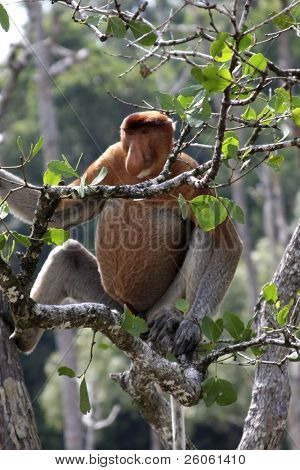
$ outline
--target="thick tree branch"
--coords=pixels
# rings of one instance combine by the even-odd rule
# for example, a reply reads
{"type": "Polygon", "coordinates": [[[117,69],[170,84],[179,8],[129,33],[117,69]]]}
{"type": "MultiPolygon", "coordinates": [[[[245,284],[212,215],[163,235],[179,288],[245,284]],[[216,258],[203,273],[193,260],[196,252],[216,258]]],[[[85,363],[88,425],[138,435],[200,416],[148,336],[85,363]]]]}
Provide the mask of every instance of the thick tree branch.
{"type": "MultiPolygon", "coordinates": [[[[286,426],[290,395],[289,381],[288,377],[287,364],[284,362],[280,368],[276,365],[264,364],[259,365],[256,373],[252,396],[252,400],[245,423],[243,435],[238,449],[276,449],[280,443],[286,426]]],[[[291,299],[296,297],[296,293],[300,288],[300,221],[287,248],[272,281],[277,285],[280,299],[283,305],[288,303],[291,299]]],[[[255,310],[258,321],[258,331],[270,324],[270,313],[268,305],[263,301],[261,296],[258,302],[255,310]]],[[[275,347],[270,347],[262,359],[265,361],[271,361],[280,363],[286,354],[286,349],[275,347]]]]}

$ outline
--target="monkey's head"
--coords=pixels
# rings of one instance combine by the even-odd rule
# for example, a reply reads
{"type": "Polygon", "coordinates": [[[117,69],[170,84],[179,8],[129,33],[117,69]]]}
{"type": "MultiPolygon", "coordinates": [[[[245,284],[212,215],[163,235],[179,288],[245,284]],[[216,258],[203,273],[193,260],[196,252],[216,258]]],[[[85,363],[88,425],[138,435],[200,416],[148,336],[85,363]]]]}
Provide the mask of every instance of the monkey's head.
{"type": "Polygon", "coordinates": [[[126,160],[125,164],[126,170],[130,175],[140,178],[155,176],[159,174],[172,148],[173,138],[173,123],[171,119],[162,113],[155,111],[148,111],[131,114],[121,123],[121,142],[123,149],[126,154],[126,160]]]}

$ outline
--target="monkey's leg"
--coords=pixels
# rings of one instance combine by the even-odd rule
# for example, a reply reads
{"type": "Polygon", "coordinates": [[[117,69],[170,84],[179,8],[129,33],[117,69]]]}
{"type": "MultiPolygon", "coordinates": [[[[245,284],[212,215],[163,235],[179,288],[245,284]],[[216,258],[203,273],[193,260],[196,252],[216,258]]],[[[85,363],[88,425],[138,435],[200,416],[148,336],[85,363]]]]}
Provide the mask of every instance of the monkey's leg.
{"type": "Polygon", "coordinates": [[[212,232],[203,232],[198,228],[194,229],[191,242],[183,264],[180,271],[161,300],[151,308],[147,315],[148,324],[150,328],[149,338],[154,342],[172,345],[173,352],[178,356],[193,351],[200,340],[200,333],[199,320],[206,315],[214,315],[227,290],[234,275],[242,250],[242,244],[231,222],[228,220],[212,232]],[[183,297],[189,302],[189,312],[183,317],[175,308],[176,300],[183,297]]]}
{"type": "MultiPolygon", "coordinates": [[[[192,305],[194,292],[190,290],[187,293],[189,284],[199,283],[205,272],[209,264],[212,253],[212,239],[199,229],[195,228],[192,235],[189,248],[183,263],[173,282],[162,297],[147,313],[147,322],[150,329],[149,338],[152,342],[157,343],[159,347],[162,351],[168,351],[173,350],[177,330],[185,318],[175,307],[176,301],[181,298],[187,299],[190,305],[192,305]]],[[[187,346],[186,353],[193,348],[195,341],[200,341],[200,331],[198,325],[195,326],[194,321],[188,321],[191,323],[192,337],[189,331],[187,341],[191,347],[187,346]]]]}
{"type": "MultiPolygon", "coordinates": [[[[58,304],[62,304],[66,298],[71,298],[78,303],[87,302],[104,303],[112,308],[118,308],[118,304],[107,295],[102,288],[96,258],[89,252],[78,242],[73,240],[69,240],[61,247],[55,248],[50,254],[42,268],[33,286],[31,293],[31,297],[38,303],[51,305],[58,304]]],[[[27,330],[23,333],[22,337],[17,340],[18,347],[24,352],[30,353],[33,350],[43,333],[42,329],[35,327],[27,330]]]]}

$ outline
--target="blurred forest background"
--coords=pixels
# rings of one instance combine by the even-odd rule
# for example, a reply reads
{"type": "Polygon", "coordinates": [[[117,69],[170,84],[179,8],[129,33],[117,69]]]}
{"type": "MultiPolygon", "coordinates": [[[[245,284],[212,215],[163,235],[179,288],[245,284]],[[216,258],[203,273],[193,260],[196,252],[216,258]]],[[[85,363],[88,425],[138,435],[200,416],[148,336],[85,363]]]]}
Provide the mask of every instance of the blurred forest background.
{"type": "MultiPolygon", "coordinates": [[[[25,45],[43,40],[47,47],[50,74],[42,72],[39,61],[30,56],[19,77],[5,110],[0,116],[0,151],[1,165],[12,165],[20,163],[16,142],[20,135],[25,146],[36,141],[43,132],[40,115],[41,97],[44,82],[51,89],[56,121],[52,159],[58,159],[64,153],[74,165],[82,152],[83,156],[80,166],[82,171],[108,147],[118,139],[119,125],[124,117],[135,111],[132,107],[115,100],[108,91],[128,102],[140,103],[143,99],[155,105],[155,91],[176,93],[181,87],[193,84],[188,68],[178,62],[170,62],[143,80],[138,67],[121,78],[117,77],[130,65],[130,58],[125,60],[122,56],[134,56],[134,52],[115,39],[100,44],[87,28],[73,22],[69,10],[56,5],[41,12],[41,2],[28,2],[22,6],[29,19],[24,28],[25,45]],[[66,57],[73,58],[67,65],[66,57]]],[[[57,370],[60,365],[68,365],[80,373],[88,361],[92,331],[82,330],[75,332],[46,333],[34,354],[21,358],[44,449],[82,448],[109,449],[141,449],[158,448],[159,444],[126,395],[108,376],[111,372],[124,370],[128,361],[126,357],[114,347],[110,347],[107,340],[99,334],[93,362],[87,376],[93,408],[92,416],[82,420],[79,410],[78,393],[73,381],[58,376],[57,370]]],[[[250,319],[259,290],[270,279],[290,235],[300,214],[300,175],[299,152],[295,147],[284,152],[285,160],[280,174],[265,165],[225,190],[222,195],[234,199],[246,212],[247,224],[238,227],[245,246],[244,254],[233,283],[221,307],[222,311],[228,310],[250,319]]],[[[207,409],[203,403],[186,411],[188,432],[199,449],[234,449],[239,442],[243,423],[249,404],[254,368],[225,365],[219,365],[218,374],[233,381],[238,391],[238,402],[224,409],[215,404],[207,409]]],[[[286,66],[298,66],[300,61],[300,48],[295,35],[288,32],[261,49],[265,56],[286,66]]],[[[300,368],[291,367],[291,380],[293,396],[288,430],[283,448],[300,448],[300,368]]],[[[251,14],[257,22],[286,4],[285,0],[255,1],[251,14]]],[[[148,13],[155,24],[161,22],[171,7],[179,3],[174,0],[151,1],[148,13]]],[[[26,175],[31,181],[40,184],[48,156],[39,155],[30,165],[26,175]]],[[[72,235],[92,251],[95,225],[91,222],[74,230],[72,235]]],[[[198,16],[190,17],[187,11],[176,17],[178,30],[207,23],[202,10],[198,10],[198,16]]],[[[0,87],[4,89],[12,77],[5,58],[0,69],[0,87]]],[[[208,158],[204,150],[200,151],[189,152],[200,162],[208,158]]],[[[19,231],[23,229],[20,222],[11,219],[10,223],[19,231]]],[[[300,129],[290,127],[290,135],[299,137],[300,129]]],[[[126,8],[136,5],[136,1],[126,1],[126,8]]],[[[46,248],[40,266],[47,256],[46,248]]]]}

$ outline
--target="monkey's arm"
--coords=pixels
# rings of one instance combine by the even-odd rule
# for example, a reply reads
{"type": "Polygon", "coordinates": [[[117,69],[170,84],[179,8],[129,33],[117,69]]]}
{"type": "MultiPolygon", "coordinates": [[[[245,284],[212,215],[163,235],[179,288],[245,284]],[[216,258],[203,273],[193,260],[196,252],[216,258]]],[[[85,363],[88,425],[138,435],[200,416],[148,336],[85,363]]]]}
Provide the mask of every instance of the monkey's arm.
{"type": "MultiPolygon", "coordinates": [[[[0,170],[0,198],[4,198],[9,194],[7,201],[12,213],[26,223],[32,223],[37,205],[40,192],[30,188],[24,187],[24,181],[16,176],[4,170],[0,170]]],[[[95,217],[100,211],[104,204],[104,201],[93,199],[63,199],[60,203],[53,216],[53,220],[49,224],[50,227],[69,229],[95,217]]]]}
{"type": "Polygon", "coordinates": [[[147,319],[150,330],[149,337],[153,342],[158,341],[166,349],[172,348],[177,356],[194,350],[200,339],[199,320],[206,315],[211,316],[215,314],[218,306],[222,300],[233,278],[242,250],[242,243],[231,221],[228,219],[212,232],[204,232],[197,227],[194,229],[187,253],[183,264],[175,279],[164,295],[151,309],[147,314],[147,319]],[[188,314],[184,317],[175,309],[175,303],[178,298],[186,298],[190,306],[188,314]]]}
{"type": "Polygon", "coordinates": [[[195,228],[189,255],[194,261],[189,266],[184,266],[184,270],[183,275],[186,276],[186,297],[190,304],[190,309],[188,315],[181,323],[176,332],[174,343],[174,352],[179,355],[190,349],[193,344],[198,340],[199,334],[198,330],[199,320],[206,315],[211,316],[215,314],[218,306],[224,297],[227,291],[235,273],[242,251],[242,243],[229,217],[223,224],[219,226],[211,233],[201,233],[199,229],[195,228]],[[202,238],[200,251],[196,240],[202,238]]]}

